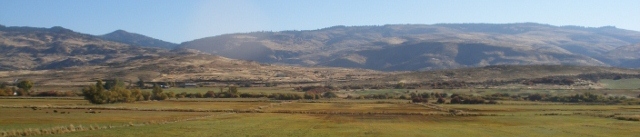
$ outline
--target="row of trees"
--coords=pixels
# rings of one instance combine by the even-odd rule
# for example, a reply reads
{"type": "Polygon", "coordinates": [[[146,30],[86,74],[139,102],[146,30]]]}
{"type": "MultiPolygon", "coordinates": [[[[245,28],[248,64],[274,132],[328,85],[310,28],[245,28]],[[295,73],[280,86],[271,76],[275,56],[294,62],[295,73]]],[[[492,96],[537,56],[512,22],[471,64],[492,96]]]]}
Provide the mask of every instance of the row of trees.
{"type": "Polygon", "coordinates": [[[117,81],[111,84],[103,84],[101,80],[98,80],[94,86],[89,86],[82,89],[82,93],[85,99],[95,104],[119,103],[122,102],[131,102],[147,100],[164,100],[175,95],[173,92],[167,93],[163,93],[163,90],[157,85],[154,86],[152,92],[146,91],[142,91],[136,88],[130,89],[126,89],[123,84],[117,84],[117,81]]]}
{"type": "Polygon", "coordinates": [[[528,97],[530,98],[534,98],[537,100],[556,102],[560,102],[581,103],[619,103],[625,100],[627,100],[627,96],[607,96],[594,94],[587,92],[588,93],[579,94],[564,96],[553,96],[540,94],[536,94],[530,95],[534,97],[528,97]]]}
{"type": "Polygon", "coordinates": [[[22,96],[28,96],[32,93],[30,93],[31,89],[33,86],[34,85],[32,81],[28,80],[22,80],[13,87],[9,87],[12,86],[8,83],[2,82],[4,83],[0,83],[0,96],[15,96],[13,95],[22,96]]]}
{"type": "MultiPolygon", "coordinates": [[[[189,93],[183,92],[179,94],[176,95],[176,98],[270,98],[278,100],[290,100],[309,99],[332,98],[336,98],[337,96],[335,93],[331,92],[327,92],[323,94],[310,94],[306,93],[303,95],[298,94],[294,93],[277,93],[267,94],[261,93],[259,94],[241,93],[225,91],[221,92],[207,91],[209,92],[203,93],[189,93]]],[[[230,87],[230,89],[235,89],[235,87],[230,87]]]]}
{"type": "Polygon", "coordinates": [[[316,88],[322,88],[334,91],[339,89],[350,91],[348,90],[363,89],[414,89],[419,88],[442,89],[455,89],[472,87],[481,86],[487,87],[494,86],[498,86],[510,84],[537,85],[535,84],[560,85],[572,85],[578,82],[578,79],[591,81],[596,82],[601,79],[619,79],[640,78],[640,74],[629,74],[607,73],[595,73],[591,74],[581,74],[577,76],[552,76],[541,78],[524,78],[509,80],[490,80],[479,82],[453,81],[435,81],[420,83],[404,83],[400,82],[395,84],[370,84],[354,85],[350,85],[339,87],[329,86],[331,85],[323,86],[315,86],[299,87],[295,89],[303,92],[316,88]]]}
{"type": "MultiPolygon", "coordinates": [[[[489,102],[485,102],[485,99],[484,99],[480,97],[473,97],[457,96],[453,96],[450,101],[451,104],[484,104],[489,102]]],[[[492,102],[496,102],[494,101],[489,101],[492,102]]]]}

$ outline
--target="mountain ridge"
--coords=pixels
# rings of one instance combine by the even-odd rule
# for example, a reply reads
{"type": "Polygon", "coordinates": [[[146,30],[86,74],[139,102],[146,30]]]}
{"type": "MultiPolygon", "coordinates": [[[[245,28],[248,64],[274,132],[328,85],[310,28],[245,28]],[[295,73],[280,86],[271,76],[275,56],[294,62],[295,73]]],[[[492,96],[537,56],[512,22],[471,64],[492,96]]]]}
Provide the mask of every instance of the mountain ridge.
{"type": "Polygon", "coordinates": [[[90,83],[97,79],[111,79],[118,78],[133,81],[141,80],[148,81],[216,81],[234,82],[245,81],[257,83],[274,82],[312,82],[325,81],[330,78],[350,76],[368,78],[379,73],[371,70],[318,67],[312,68],[263,64],[251,61],[231,59],[190,49],[178,48],[171,50],[159,48],[136,46],[103,39],[97,36],[80,33],[60,27],[45,28],[23,27],[1,27],[0,32],[0,81],[8,81],[18,79],[29,79],[37,83],[50,83],[66,85],[85,84],[90,83]]]}
{"type": "Polygon", "coordinates": [[[136,33],[127,32],[127,31],[118,29],[120,30],[118,30],[102,35],[98,35],[102,38],[108,40],[120,42],[132,45],[150,47],[155,47],[160,48],[171,49],[175,48],[178,44],[168,42],[154,38],[136,33]]]}
{"type": "Polygon", "coordinates": [[[640,43],[640,32],[620,29],[609,26],[593,28],[574,26],[557,26],[533,23],[513,23],[511,24],[443,24],[425,25],[419,24],[372,26],[335,26],[314,30],[267,32],[237,33],[203,38],[181,43],[178,47],[194,49],[209,53],[237,59],[252,60],[265,63],[314,66],[348,67],[392,71],[441,69],[495,65],[525,65],[530,64],[612,66],[625,66],[620,59],[605,54],[619,47],[640,43]],[[409,47],[415,47],[403,51],[424,51],[405,54],[412,57],[398,58],[380,51],[378,55],[364,54],[379,51],[390,50],[409,47]],[[455,45],[484,45],[485,49],[493,49],[479,52],[470,52],[455,45]],[[429,58],[418,59],[414,57],[435,57],[434,53],[448,53],[447,57],[436,58],[441,63],[429,63],[429,58]],[[473,59],[477,56],[481,58],[475,59],[485,63],[470,64],[461,59],[473,59]],[[428,46],[415,46],[421,43],[432,43],[429,45],[445,45],[438,48],[432,48],[428,46]],[[377,58],[388,59],[394,62],[386,62],[373,59],[377,58]],[[464,55],[467,53],[472,53],[476,56],[464,55]],[[422,50],[429,47],[432,50],[422,50]],[[505,62],[496,60],[511,60],[505,62]],[[375,65],[361,65],[363,64],[377,64],[375,65]]]}
{"type": "Polygon", "coordinates": [[[105,40],[97,36],[75,32],[65,28],[56,26],[49,28],[17,27],[7,27],[0,29],[0,46],[3,50],[0,51],[2,60],[0,63],[0,68],[7,70],[33,70],[56,69],[68,67],[92,65],[98,65],[108,63],[124,62],[137,56],[169,54],[166,50],[139,47],[113,41],[105,40]]]}

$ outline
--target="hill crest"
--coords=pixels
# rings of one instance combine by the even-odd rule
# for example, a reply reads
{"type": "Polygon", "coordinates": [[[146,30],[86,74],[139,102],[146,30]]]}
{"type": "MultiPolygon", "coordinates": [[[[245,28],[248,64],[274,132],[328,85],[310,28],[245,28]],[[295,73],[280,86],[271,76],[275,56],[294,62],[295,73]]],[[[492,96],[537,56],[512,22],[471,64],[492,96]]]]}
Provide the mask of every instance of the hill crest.
{"type": "Polygon", "coordinates": [[[616,66],[624,67],[616,57],[606,56],[607,53],[619,47],[640,43],[640,32],[618,29],[614,27],[606,27],[592,28],[572,26],[556,26],[533,23],[515,23],[511,24],[445,24],[423,25],[418,24],[402,25],[367,26],[336,26],[315,30],[243,33],[229,34],[204,38],[182,43],[179,47],[199,50],[209,53],[237,59],[253,60],[265,63],[288,64],[292,65],[346,67],[371,69],[391,71],[442,69],[506,64],[513,65],[524,65],[539,64],[562,65],[616,66]],[[411,51],[411,53],[390,54],[383,51],[411,51]],[[469,60],[478,60],[484,63],[476,63],[468,64],[469,60]],[[458,45],[481,45],[484,47],[462,46],[458,45]],[[466,51],[470,51],[477,56],[468,55],[466,51]],[[406,57],[396,57],[401,54],[406,57]],[[433,53],[447,53],[445,55],[433,53]],[[474,52],[481,48],[482,51],[474,52]],[[376,55],[366,53],[378,53],[376,55]],[[460,47],[471,47],[466,49],[460,47]]]}
{"type": "Polygon", "coordinates": [[[143,35],[135,33],[128,32],[124,30],[117,30],[108,34],[100,35],[101,38],[108,40],[124,43],[137,46],[150,47],[162,48],[167,49],[171,49],[175,48],[178,44],[168,42],[157,39],[143,35]]]}

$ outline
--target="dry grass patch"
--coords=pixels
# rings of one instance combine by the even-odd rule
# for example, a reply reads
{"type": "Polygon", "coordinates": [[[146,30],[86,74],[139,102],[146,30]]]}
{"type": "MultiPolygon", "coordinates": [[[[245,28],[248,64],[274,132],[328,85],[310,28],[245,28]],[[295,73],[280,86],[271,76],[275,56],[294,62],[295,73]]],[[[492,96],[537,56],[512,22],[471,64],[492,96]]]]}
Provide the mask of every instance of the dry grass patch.
{"type": "Polygon", "coordinates": [[[420,113],[437,112],[437,110],[433,110],[425,107],[413,104],[403,103],[349,103],[290,103],[282,106],[270,109],[270,111],[296,111],[319,112],[364,112],[393,113],[420,113]]]}
{"type": "Polygon", "coordinates": [[[492,111],[611,111],[625,109],[631,110],[635,109],[640,108],[640,106],[624,105],[564,105],[560,104],[536,105],[506,105],[502,104],[492,105],[478,105],[456,104],[446,104],[441,106],[454,109],[469,111],[476,111],[480,112],[487,111],[491,112],[492,111]]]}
{"type": "Polygon", "coordinates": [[[104,125],[119,125],[126,124],[130,122],[138,123],[140,122],[157,121],[181,119],[209,115],[214,113],[209,113],[191,112],[187,113],[181,112],[163,112],[141,111],[109,110],[92,110],[97,113],[86,113],[91,111],[90,110],[76,109],[48,109],[34,110],[30,108],[1,108],[0,113],[0,129],[4,130],[34,128],[45,128],[72,124],[89,125],[93,124],[104,125]]]}
{"type": "Polygon", "coordinates": [[[9,106],[66,106],[85,105],[89,105],[91,104],[87,101],[80,98],[76,99],[45,99],[41,98],[27,99],[15,99],[1,98],[0,101],[0,105],[9,106]]]}
{"type": "Polygon", "coordinates": [[[297,136],[555,136],[637,136],[640,132],[636,127],[640,126],[640,122],[624,121],[584,116],[529,116],[525,117],[519,116],[481,117],[427,116],[365,115],[360,116],[352,115],[316,115],[294,114],[252,113],[220,115],[200,120],[175,123],[171,124],[136,127],[70,133],[56,136],[177,136],[297,136]]]}
{"type": "Polygon", "coordinates": [[[132,103],[125,103],[115,104],[101,105],[99,106],[112,107],[138,108],[151,109],[195,109],[208,110],[213,109],[217,110],[230,109],[256,109],[260,107],[258,106],[263,106],[271,104],[270,102],[192,102],[180,101],[166,100],[164,101],[143,101],[132,103]]]}

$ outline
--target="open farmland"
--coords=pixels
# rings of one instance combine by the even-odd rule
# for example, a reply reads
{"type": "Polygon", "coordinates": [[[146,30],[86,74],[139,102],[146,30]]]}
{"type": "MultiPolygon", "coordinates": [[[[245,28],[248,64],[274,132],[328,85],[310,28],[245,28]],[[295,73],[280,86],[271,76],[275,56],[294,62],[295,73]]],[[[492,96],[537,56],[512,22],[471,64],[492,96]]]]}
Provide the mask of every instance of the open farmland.
{"type": "MultiPolygon", "coordinates": [[[[611,80],[603,79],[602,85],[603,89],[507,88],[487,88],[431,89],[427,88],[409,89],[404,88],[358,89],[313,86],[305,87],[243,87],[234,89],[236,93],[231,92],[233,88],[224,86],[222,90],[218,87],[176,88],[165,88],[163,92],[186,93],[187,96],[176,96],[162,100],[139,100],[130,102],[97,104],[93,104],[77,95],[44,97],[28,96],[12,96],[0,98],[0,136],[30,136],[34,135],[55,136],[301,136],[634,136],[640,134],[640,129],[634,128],[640,126],[640,101],[636,97],[640,91],[633,88],[634,79],[611,80]],[[482,99],[480,103],[464,102],[453,103],[455,97],[464,100],[482,99]],[[336,92],[334,97],[313,93],[322,90],[329,90],[324,92],[336,92]],[[415,102],[416,98],[425,99],[415,102]],[[314,94],[313,99],[306,98],[314,94]]],[[[143,92],[153,93],[155,89],[144,89],[143,92]]]]}
{"type": "Polygon", "coordinates": [[[407,100],[390,99],[368,100],[329,99],[284,101],[256,99],[186,99],[158,101],[147,101],[101,105],[94,105],[76,98],[58,98],[54,99],[40,98],[29,99],[1,98],[0,134],[4,136],[22,135],[75,136],[465,136],[470,135],[491,136],[634,136],[640,133],[640,129],[634,128],[640,126],[640,108],[636,105],[593,105],[522,101],[503,101],[498,104],[436,104],[432,102],[428,104],[414,104],[407,100]],[[57,132],[48,132],[51,130],[60,130],[57,132]]]}
{"type": "Polygon", "coordinates": [[[450,117],[434,116],[430,117],[418,116],[368,115],[363,116],[343,115],[320,115],[298,114],[261,114],[237,114],[219,115],[200,120],[161,125],[156,125],[70,133],[57,136],[193,136],[586,136],[636,136],[640,131],[636,126],[640,126],[640,122],[622,121],[585,116],[530,116],[526,117],[512,116],[493,117],[489,116],[469,117],[450,117]]]}
{"type": "MultiPolygon", "coordinates": [[[[296,92],[292,89],[294,88],[280,87],[273,87],[275,88],[267,87],[254,87],[250,88],[239,88],[239,90],[243,93],[258,94],[262,93],[266,94],[279,93],[290,93],[303,94],[300,92],[296,92]]],[[[219,92],[221,90],[217,87],[200,87],[198,88],[173,88],[165,89],[164,92],[169,92],[180,93],[184,92],[189,93],[205,93],[209,91],[219,92]]],[[[151,89],[146,89],[147,91],[151,91],[151,89]]]]}
{"type": "Polygon", "coordinates": [[[601,81],[600,81],[604,86],[605,88],[614,89],[640,89],[640,84],[636,84],[639,83],[640,83],[640,79],[624,79],[616,80],[606,79],[601,81]]]}

